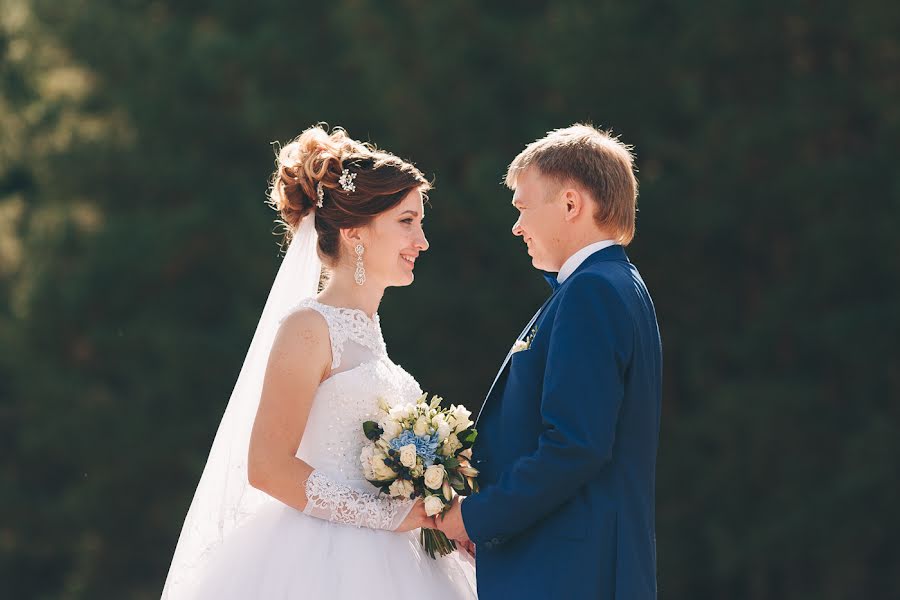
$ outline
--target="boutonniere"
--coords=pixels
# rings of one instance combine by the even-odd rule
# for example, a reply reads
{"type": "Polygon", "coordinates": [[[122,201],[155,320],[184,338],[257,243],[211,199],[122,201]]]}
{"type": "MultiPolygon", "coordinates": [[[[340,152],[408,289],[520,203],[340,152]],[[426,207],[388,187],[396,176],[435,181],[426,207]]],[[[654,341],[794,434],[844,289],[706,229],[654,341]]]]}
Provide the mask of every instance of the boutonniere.
{"type": "Polygon", "coordinates": [[[514,354],[518,352],[529,350],[533,341],[534,337],[537,332],[537,326],[535,325],[525,337],[524,339],[518,340],[514,343],[511,352],[514,354]]]}

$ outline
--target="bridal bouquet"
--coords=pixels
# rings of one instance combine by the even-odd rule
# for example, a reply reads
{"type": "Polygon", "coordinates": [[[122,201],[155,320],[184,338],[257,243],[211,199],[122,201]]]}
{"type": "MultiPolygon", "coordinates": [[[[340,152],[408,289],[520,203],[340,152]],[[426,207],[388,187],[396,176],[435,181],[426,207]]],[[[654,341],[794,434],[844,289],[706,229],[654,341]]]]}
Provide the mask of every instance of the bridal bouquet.
{"type": "MultiPolygon", "coordinates": [[[[467,496],[478,491],[477,470],[471,466],[472,447],[477,435],[470,418],[471,412],[461,405],[452,405],[448,408],[440,408],[441,398],[434,395],[429,403],[427,392],[413,402],[390,407],[382,398],[378,404],[382,415],[379,421],[367,421],[363,423],[363,434],[372,442],[363,447],[360,457],[365,478],[382,491],[396,498],[423,498],[427,516],[434,516],[446,510],[455,495],[467,496]]],[[[456,545],[438,530],[422,528],[420,539],[429,557],[434,558],[436,553],[442,556],[456,550],[456,545]]]]}

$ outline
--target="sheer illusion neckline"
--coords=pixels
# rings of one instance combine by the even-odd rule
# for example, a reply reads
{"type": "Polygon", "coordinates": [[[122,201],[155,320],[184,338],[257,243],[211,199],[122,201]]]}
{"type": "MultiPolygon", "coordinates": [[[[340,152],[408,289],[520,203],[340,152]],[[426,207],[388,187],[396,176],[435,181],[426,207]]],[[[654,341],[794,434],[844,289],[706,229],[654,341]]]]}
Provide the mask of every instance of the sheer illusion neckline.
{"type": "Polygon", "coordinates": [[[306,298],[298,306],[305,306],[317,311],[324,317],[328,325],[332,354],[332,370],[336,369],[340,366],[346,343],[352,341],[372,352],[377,357],[387,357],[387,351],[380,325],[380,321],[377,312],[374,317],[370,317],[362,310],[354,308],[340,307],[323,303],[314,298],[306,298]]]}

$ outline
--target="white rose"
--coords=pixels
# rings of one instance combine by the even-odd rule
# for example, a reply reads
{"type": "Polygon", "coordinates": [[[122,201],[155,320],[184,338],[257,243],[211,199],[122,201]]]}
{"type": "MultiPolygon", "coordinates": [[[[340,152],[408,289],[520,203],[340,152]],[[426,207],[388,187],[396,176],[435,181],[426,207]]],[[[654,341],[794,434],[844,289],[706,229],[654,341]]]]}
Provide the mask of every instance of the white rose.
{"type": "Polygon", "coordinates": [[[399,498],[409,498],[414,491],[414,487],[411,481],[400,479],[396,479],[389,487],[389,492],[392,497],[399,498]]]}
{"type": "Polygon", "coordinates": [[[428,419],[424,416],[420,416],[416,421],[413,430],[416,436],[423,436],[427,434],[429,429],[429,424],[428,419]]]}
{"type": "Polygon", "coordinates": [[[386,455],[380,452],[374,452],[370,462],[371,464],[374,479],[381,481],[391,479],[396,477],[396,473],[388,466],[384,462],[386,455]]]}
{"type": "Polygon", "coordinates": [[[392,407],[389,412],[389,418],[395,421],[399,422],[409,417],[414,410],[413,406],[409,404],[403,404],[392,407]]]}
{"type": "Polygon", "coordinates": [[[372,466],[372,460],[374,453],[374,447],[370,445],[365,445],[360,454],[360,460],[363,470],[365,479],[374,480],[375,478],[374,472],[372,466]]]}
{"type": "Polygon", "coordinates": [[[435,515],[439,513],[443,510],[444,504],[441,499],[437,496],[428,496],[424,501],[424,506],[426,515],[430,517],[435,515]]]}
{"type": "Polygon", "coordinates": [[[451,426],[447,422],[443,415],[439,414],[433,418],[432,423],[437,432],[439,441],[443,441],[448,437],[452,430],[451,426]]]}
{"type": "Polygon", "coordinates": [[[456,451],[462,447],[462,445],[459,440],[456,434],[451,434],[445,441],[442,446],[441,453],[445,456],[453,456],[456,451]]]}
{"type": "Polygon", "coordinates": [[[473,424],[469,418],[472,413],[463,406],[461,405],[455,407],[453,411],[453,417],[455,418],[456,422],[455,432],[459,433],[469,427],[473,424]]]}
{"type": "Polygon", "coordinates": [[[451,430],[455,430],[457,423],[456,419],[455,418],[451,413],[446,417],[446,421],[451,430]]]}
{"type": "Polygon", "coordinates": [[[442,485],[445,473],[445,469],[443,465],[432,465],[425,471],[424,478],[425,485],[432,490],[438,490],[442,485]]]}
{"type": "Polygon", "coordinates": [[[402,426],[396,421],[390,418],[385,418],[380,424],[383,431],[383,438],[387,440],[391,440],[398,436],[402,431],[402,426]]]}
{"type": "Polygon", "coordinates": [[[416,447],[412,444],[408,444],[400,448],[400,461],[402,465],[408,468],[414,467],[416,463],[416,447]]]}

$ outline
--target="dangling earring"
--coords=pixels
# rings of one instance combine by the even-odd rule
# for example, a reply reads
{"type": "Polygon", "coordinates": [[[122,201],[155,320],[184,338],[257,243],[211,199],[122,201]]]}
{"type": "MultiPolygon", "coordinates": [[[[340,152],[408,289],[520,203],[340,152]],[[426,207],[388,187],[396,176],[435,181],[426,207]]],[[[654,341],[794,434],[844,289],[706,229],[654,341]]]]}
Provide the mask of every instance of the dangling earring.
{"type": "Polygon", "coordinates": [[[356,267],[354,277],[356,284],[362,286],[366,280],[366,275],[363,260],[364,246],[361,244],[356,244],[355,251],[357,256],[356,261],[356,267]]]}

